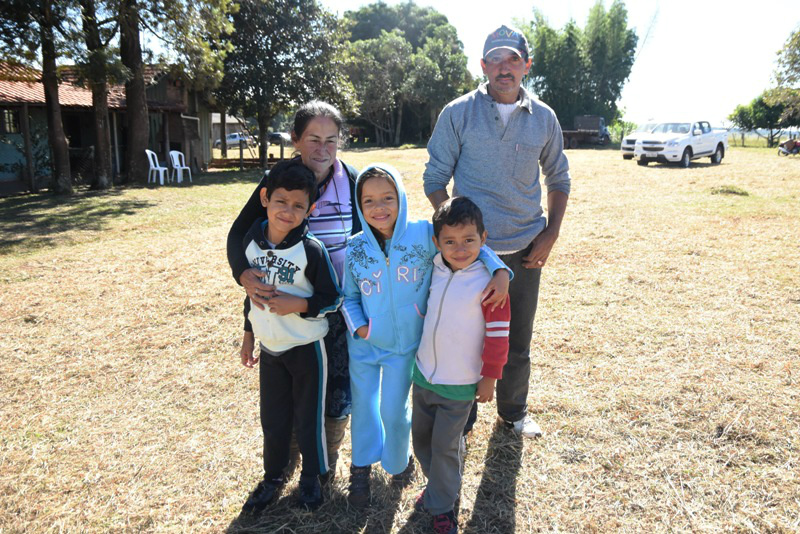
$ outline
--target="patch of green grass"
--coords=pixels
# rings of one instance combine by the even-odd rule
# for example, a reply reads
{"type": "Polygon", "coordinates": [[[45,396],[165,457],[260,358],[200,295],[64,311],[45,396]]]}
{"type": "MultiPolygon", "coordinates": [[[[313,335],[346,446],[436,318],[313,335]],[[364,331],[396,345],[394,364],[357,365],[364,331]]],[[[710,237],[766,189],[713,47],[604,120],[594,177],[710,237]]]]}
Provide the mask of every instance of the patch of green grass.
{"type": "Polygon", "coordinates": [[[711,195],[728,195],[749,196],[749,193],[745,190],[737,186],[729,185],[724,185],[711,188],[711,195]]]}

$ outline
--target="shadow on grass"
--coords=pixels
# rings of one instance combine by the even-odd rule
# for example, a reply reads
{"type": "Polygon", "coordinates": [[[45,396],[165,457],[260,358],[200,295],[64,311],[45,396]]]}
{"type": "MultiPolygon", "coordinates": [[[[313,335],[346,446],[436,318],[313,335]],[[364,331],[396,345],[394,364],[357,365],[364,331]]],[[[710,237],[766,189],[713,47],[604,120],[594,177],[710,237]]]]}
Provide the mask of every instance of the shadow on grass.
{"type": "Polygon", "coordinates": [[[260,179],[261,171],[257,169],[242,171],[222,171],[199,174],[192,183],[171,184],[163,186],[135,184],[118,187],[104,191],[92,191],[87,188],[80,188],[71,196],[58,196],[48,193],[29,194],[0,198],[0,256],[14,252],[16,246],[23,245],[30,249],[50,246],[60,239],[63,232],[74,230],[85,231],[102,231],[112,219],[122,216],[132,215],[139,211],[156,206],[156,202],[145,200],[125,198],[124,194],[127,190],[181,187],[200,187],[208,185],[239,183],[252,183],[254,187],[260,179]]]}
{"type": "Polygon", "coordinates": [[[642,167],[670,171],[683,171],[695,169],[715,167],[720,165],[724,165],[724,163],[718,164],[713,164],[709,162],[703,162],[693,161],[688,169],[676,163],[666,163],[654,162],[642,167]]]}
{"type": "Polygon", "coordinates": [[[62,232],[73,230],[99,231],[103,229],[109,218],[129,215],[152,206],[153,202],[119,198],[123,191],[116,189],[111,191],[101,192],[80,191],[71,196],[66,197],[47,194],[34,194],[9,198],[0,200],[0,255],[9,253],[13,246],[24,243],[28,246],[37,248],[55,243],[59,239],[62,232]]]}
{"type": "Polygon", "coordinates": [[[516,486],[521,464],[523,446],[521,439],[503,427],[499,421],[495,426],[489,442],[484,463],[484,469],[478,489],[471,517],[462,530],[465,534],[509,534],[515,532],[516,524],[516,486]]]}
{"type": "MultiPolygon", "coordinates": [[[[297,490],[296,483],[289,486],[280,500],[257,517],[246,516],[241,514],[231,522],[226,530],[226,534],[274,534],[287,533],[298,534],[302,533],[315,534],[348,534],[356,532],[375,533],[390,532],[393,525],[402,493],[402,489],[372,476],[371,487],[373,496],[371,505],[363,510],[351,507],[347,501],[346,494],[338,486],[324,490],[325,500],[322,506],[313,512],[302,510],[294,505],[297,490]]],[[[242,504],[248,495],[242,494],[242,504]]]]}

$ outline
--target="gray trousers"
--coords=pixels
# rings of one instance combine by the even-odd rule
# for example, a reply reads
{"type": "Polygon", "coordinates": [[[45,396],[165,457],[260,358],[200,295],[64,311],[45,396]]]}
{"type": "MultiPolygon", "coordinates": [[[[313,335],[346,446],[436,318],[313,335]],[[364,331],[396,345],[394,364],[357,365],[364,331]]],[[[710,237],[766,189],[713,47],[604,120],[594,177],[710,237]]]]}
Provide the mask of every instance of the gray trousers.
{"type": "Polygon", "coordinates": [[[532,338],[534,320],[537,307],[541,269],[529,269],[522,266],[522,259],[530,252],[531,246],[513,254],[498,256],[513,271],[514,277],[510,283],[509,292],[511,317],[510,321],[508,361],[503,369],[503,378],[497,382],[496,388],[497,410],[502,419],[511,422],[523,419],[527,412],[527,399],[530,375],[530,346],[532,338]]]}
{"type": "Polygon", "coordinates": [[[473,403],[473,400],[465,401],[453,400],[445,398],[432,391],[414,384],[412,390],[413,409],[412,416],[412,436],[414,453],[428,481],[424,496],[424,505],[426,510],[435,516],[452,510],[461,488],[463,447],[462,432],[473,403]]]}

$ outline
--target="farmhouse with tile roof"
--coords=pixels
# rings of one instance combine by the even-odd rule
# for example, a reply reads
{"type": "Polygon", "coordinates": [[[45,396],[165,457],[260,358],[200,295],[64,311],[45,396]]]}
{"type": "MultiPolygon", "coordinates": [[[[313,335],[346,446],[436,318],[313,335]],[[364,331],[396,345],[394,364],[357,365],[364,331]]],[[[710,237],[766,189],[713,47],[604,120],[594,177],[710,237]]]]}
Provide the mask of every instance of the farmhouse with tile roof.
{"type": "MultiPolygon", "coordinates": [[[[40,186],[46,186],[50,173],[50,153],[47,136],[44,89],[41,80],[41,71],[20,65],[0,61],[0,194],[28,190],[35,179],[40,186]]],[[[167,162],[169,150],[179,150],[185,154],[187,163],[198,169],[206,167],[211,158],[211,135],[210,106],[201,93],[189,89],[181,75],[165,67],[147,66],[145,70],[146,91],[150,123],[149,148],[157,153],[160,161],[167,162]]],[[[81,85],[78,70],[70,66],[61,66],[59,70],[59,98],[62,110],[62,119],[69,146],[71,170],[74,180],[88,182],[92,175],[92,152],[94,148],[94,130],[92,120],[92,97],[90,89],[81,85]]],[[[113,175],[123,172],[126,131],[126,105],[124,85],[109,85],[108,99],[113,175]]]]}

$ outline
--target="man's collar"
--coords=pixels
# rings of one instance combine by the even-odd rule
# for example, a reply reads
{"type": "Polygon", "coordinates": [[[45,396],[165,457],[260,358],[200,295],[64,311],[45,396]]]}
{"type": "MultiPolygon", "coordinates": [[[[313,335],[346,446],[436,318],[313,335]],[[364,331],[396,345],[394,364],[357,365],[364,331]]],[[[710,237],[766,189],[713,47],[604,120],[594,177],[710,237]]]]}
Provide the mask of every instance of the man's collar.
{"type": "MultiPolygon", "coordinates": [[[[530,113],[532,113],[533,106],[530,94],[526,91],[524,87],[520,86],[518,98],[516,102],[530,113]]],[[[489,82],[484,82],[478,86],[478,93],[482,94],[489,101],[495,101],[488,92],[489,82]]]]}

